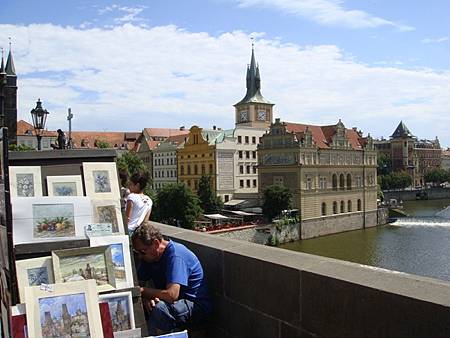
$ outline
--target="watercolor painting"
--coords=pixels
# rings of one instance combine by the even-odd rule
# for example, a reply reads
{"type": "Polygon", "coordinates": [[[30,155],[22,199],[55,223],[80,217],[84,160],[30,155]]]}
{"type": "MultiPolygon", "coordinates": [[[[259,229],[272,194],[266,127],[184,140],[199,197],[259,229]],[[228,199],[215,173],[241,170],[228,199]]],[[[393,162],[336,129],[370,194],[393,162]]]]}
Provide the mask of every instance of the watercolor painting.
{"type": "Polygon", "coordinates": [[[68,282],[84,280],[93,279],[97,282],[97,285],[105,285],[109,283],[105,256],[102,252],[97,254],[93,254],[77,255],[59,258],[59,266],[62,282],[68,282]]]}
{"type": "Polygon", "coordinates": [[[53,196],[77,196],[77,184],[74,182],[53,182],[52,184],[53,192],[53,196]]]}
{"type": "Polygon", "coordinates": [[[71,237],[75,236],[74,208],[73,204],[32,204],[33,218],[33,232],[34,238],[63,237],[71,237]]]}
{"type": "Polygon", "coordinates": [[[130,318],[130,303],[129,298],[126,294],[125,296],[113,297],[107,299],[108,304],[112,321],[113,330],[114,332],[128,330],[132,328],[130,318]]]}
{"type": "Polygon", "coordinates": [[[32,197],[35,195],[34,192],[34,175],[31,173],[26,173],[22,174],[16,174],[16,178],[17,194],[18,197],[32,197]]]}
{"type": "Polygon", "coordinates": [[[123,249],[123,244],[121,243],[116,243],[118,244],[114,244],[110,245],[113,265],[116,282],[126,282],[126,276],[125,265],[123,249]]]}
{"type": "Polygon", "coordinates": [[[50,282],[49,276],[48,269],[45,265],[44,267],[39,267],[27,269],[28,286],[32,286],[44,284],[49,284],[50,282]]]}
{"type": "Polygon", "coordinates": [[[89,321],[86,301],[86,297],[84,293],[75,294],[42,298],[38,298],[41,333],[43,338],[70,337],[91,337],[89,325],[89,321]]]}
{"type": "Polygon", "coordinates": [[[114,205],[106,205],[102,206],[98,206],[95,208],[94,219],[96,223],[110,223],[112,226],[112,232],[115,233],[119,231],[116,209],[114,205]]]}
{"type": "Polygon", "coordinates": [[[109,172],[106,170],[95,170],[91,173],[93,174],[94,182],[94,189],[95,193],[100,193],[111,192],[111,187],[110,183],[109,172]]]}

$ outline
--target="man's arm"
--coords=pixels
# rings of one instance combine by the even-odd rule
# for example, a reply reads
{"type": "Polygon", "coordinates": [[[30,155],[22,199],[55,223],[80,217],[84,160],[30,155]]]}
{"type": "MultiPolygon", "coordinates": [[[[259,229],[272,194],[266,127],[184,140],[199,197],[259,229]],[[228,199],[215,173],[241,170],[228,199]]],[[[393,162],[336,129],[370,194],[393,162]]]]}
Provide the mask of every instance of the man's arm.
{"type": "Polygon", "coordinates": [[[179,295],[180,291],[180,284],[175,283],[171,283],[167,285],[166,289],[158,289],[143,287],[141,289],[141,294],[143,298],[150,299],[159,298],[159,299],[169,303],[173,303],[178,300],[179,295]]]}

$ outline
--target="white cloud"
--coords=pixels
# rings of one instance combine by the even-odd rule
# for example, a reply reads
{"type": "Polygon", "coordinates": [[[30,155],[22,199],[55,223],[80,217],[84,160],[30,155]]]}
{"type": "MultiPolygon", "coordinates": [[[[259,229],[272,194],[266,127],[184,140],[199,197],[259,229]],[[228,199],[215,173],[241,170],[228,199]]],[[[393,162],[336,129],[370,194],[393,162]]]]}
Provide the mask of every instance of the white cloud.
{"type": "Polygon", "coordinates": [[[144,20],[143,18],[139,17],[139,14],[146,8],[144,7],[134,7],[120,6],[116,4],[115,4],[108,6],[98,9],[98,14],[103,15],[110,12],[118,12],[125,13],[123,16],[115,18],[114,19],[115,22],[121,24],[121,23],[134,22],[140,22],[144,20]]]}
{"type": "Polygon", "coordinates": [[[426,38],[421,40],[422,43],[427,44],[433,44],[442,43],[449,40],[449,37],[447,36],[443,37],[435,38],[426,38]]]}
{"type": "MultiPolygon", "coordinates": [[[[202,32],[194,33],[172,26],[145,28],[130,24],[107,29],[102,28],[80,29],[47,24],[23,26],[0,25],[0,43],[13,36],[13,50],[19,85],[18,97],[20,118],[30,120],[30,112],[39,96],[50,113],[48,121],[50,129],[66,127],[67,108],[71,107],[74,114],[73,127],[79,130],[139,130],[145,127],[174,127],[198,124],[205,127],[217,126],[227,128],[234,126],[234,104],[245,95],[245,70],[250,57],[249,35],[238,31],[225,33],[216,37],[202,32]]],[[[320,124],[335,124],[340,117],[348,127],[355,126],[375,136],[389,136],[402,119],[418,137],[434,138],[437,134],[445,145],[450,145],[450,131],[447,127],[450,121],[450,73],[427,70],[409,70],[396,66],[371,66],[345,56],[344,51],[333,45],[323,45],[303,47],[293,44],[284,44],[278,40],[260,38],[256,45],[256,57],[261,69],[263,95],[276,104],[275,115],[286,121],[320,124]]]]}
{"type": "Polygon", "coordinates": [[[375,16],[361,10],[348,10],[343,7],[343,0],[232,0],[237,2],[242,7],[258,7],[273,8],[289,14],[305,17],[317,23],[325,25],[342,26],[350,28],[373,28],[381,26],[391,26],[403,31],[410,31],[415,29],[410,26],[397,23],[375,16]]]}

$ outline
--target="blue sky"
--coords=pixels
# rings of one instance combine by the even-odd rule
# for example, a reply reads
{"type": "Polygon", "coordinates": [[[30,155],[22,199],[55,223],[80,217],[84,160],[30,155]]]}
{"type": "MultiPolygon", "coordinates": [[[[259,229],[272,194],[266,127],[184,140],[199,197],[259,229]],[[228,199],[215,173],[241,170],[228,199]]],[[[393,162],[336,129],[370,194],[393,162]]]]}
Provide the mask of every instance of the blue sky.
{"type": "Polygon", "coordinates": [[[51,113],[48,123],[49,129],[66,128],[67,107],[71,107],[74,114],[73,127],[78,130],[140,130],[144,127],[173,127],[199,125],[208,129],[213,125],[229,128],[234,125],[234,104],[245,95],[245,68],[250,56],[252,36],[255,40],[255,53],[261,69],[263,95],[276,104],[275,116],[287,121],[316,124],[335,124],[340,117],[347,127],[356,127],[376,137],[388,137],[402,119],[418,138],[439,138],[443,146],[450,146],[449,114],[450,108],[450,25],[446,16],[450,11],[450,2],[442,0],[423,1],[353,0],[283,0],[97,1],[3,0],[0,15],[0,45],[8,49],[8,37],[12,37],[14,58],[19,78],[19,118],[30,121],[29,112],[39,96],[51,113]]]}

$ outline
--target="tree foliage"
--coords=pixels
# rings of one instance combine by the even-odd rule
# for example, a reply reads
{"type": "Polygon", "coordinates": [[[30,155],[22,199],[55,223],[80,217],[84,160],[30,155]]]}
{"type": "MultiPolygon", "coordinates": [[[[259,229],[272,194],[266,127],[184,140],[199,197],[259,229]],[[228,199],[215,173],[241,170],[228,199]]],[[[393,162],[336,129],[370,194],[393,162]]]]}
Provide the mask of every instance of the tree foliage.
{"type": "Polygon", "coordinates": [[[223,203],[220,197],[216,196],[212,188],[211,181],[210,177],[203,175],[200,180],[198,189],[197,194],[199,198],[202,207],[205,213],[213,213],[220,212],[223,208],[223,203]]]}
{"type": "Polygon", "coordinates": [[[125,153],[117,159],[117,166],[119,170],[119,172],[124,172],[129,176],[130,176],[136,173],[144,173],[149,171],[143,160],[138,157],[136,153],[132,152],[129,152],[125,153]]]}
{"type": "Polygon", "coordinates": [[[174,183],[172,184],[165,185],[157,192],[156,196],[155,207],[153,208],[152,219],[167,224],[176,225],[180,224],[184,228],[193,229],[195,225],[195,222],[203,212],[198,198],[184,183],[174,183]]]}
{"type": "Polygon", "coordinates": [[[392,168],[391,160],[387,155],[383,153],[379,153],[377,157],[377,163],[378,165],[377,170],[377,174],[380,175],[387,175],[391,172],[392,168]]]}
{"type": "Polygon", "coordinates": [[[407,172],[403,171],[395,171],[397,172],[392,172],[386,175],[383,175],[379,177],[379,178],[381,189],[385,190],[392,189],[403,189],[412,185],[413,181],[411,177],[407,172]]]}
{"type": "Polygon", "coordinates": [[[97,140],[96,139],[95,144],[96,147],[101,149],[112,148],[112,147],[107,141],[103,140],[97,140]]]}
{"type": "Polygon", "coordinates": [[[435,185],[438,185],[445,182],[450,181],[450,171],[445,169],[437,168],[433,168],[425,173],[424,178],[427,183],[431,183],[435,185]]]}
{"type": "Polygon", "coordinates": [[[289,189],[283,186],[272,185],[266,188],[264,192],[264,201],[262,209],[264,216],[270,221],[275,217],[280,215],[282,211],[291,208],[292,194],[289,189]]]}
{"type": "Polygon", "coordinates": [[[10,144],[9,146],[9,150],[14,151],[32,151],[36,150],[36,149],[27,145],[23,144],[10,144]]]}

